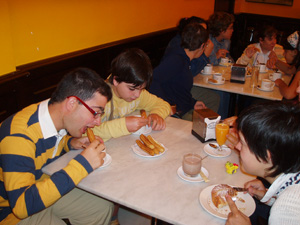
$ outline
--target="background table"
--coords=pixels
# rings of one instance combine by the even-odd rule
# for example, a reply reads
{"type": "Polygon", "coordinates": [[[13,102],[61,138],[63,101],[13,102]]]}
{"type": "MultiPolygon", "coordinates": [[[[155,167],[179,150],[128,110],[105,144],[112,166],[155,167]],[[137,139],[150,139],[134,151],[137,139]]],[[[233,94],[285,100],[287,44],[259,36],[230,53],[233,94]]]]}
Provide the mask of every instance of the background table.
{"type": "MultiPolygon", "coordinates": [[[[197,225],[206,224],[225,224],[225,220],[220,219],[211,215],[204,210],[198,200],[200,192],[205,188],[211,185],[222,183],[241,186],[246,182],[254,178],[241,172],[239,168],[236,174],[231,175],[226,173],[225,164],[228,160],[234,163],[239,163],[237,152],[233,151],[230,156],[223,158],[216,158],[209,156],[203,160],[203,167],[208,170],[210,183],[192,183],[182,180],[177,174],[177,169],[181,166],[183,154],[190,152],[196,152],[203,156],[207,155],[203,150],[204,144],[191,134],[192,123],[190,122],[170,117],[166,119],[167,127],[164,131],[153,131],[150,135],[166,146],[167,150],[165,154],[159,157],[153,158],[144,158],[135,154],[131,148],[138,136],[131,135],[111,140],[105,143],[107,152],[112,158],[112,163],[108,166],[104,168],[99,168],[90,174],[79,183],[78,187],[82,189],[112,201],[146,214],[173,224],[197,225]]],[[[66,154],[54,162],[43,169],[44,173],[51,174],[67,165],[68,161],[80,152],[75,150],[66,154]]]]}

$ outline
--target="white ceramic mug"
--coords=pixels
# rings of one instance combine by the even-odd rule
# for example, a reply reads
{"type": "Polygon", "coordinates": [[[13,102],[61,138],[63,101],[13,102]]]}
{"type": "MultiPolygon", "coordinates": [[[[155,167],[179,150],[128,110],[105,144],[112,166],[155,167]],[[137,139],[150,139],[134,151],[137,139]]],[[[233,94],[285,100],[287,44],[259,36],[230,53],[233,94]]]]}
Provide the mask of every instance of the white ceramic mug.
{"type": "Polygon", "coordinates": [[[226,64],[230,63],[230,59],[227,57],[223,57],[225,58],[221,58],[221,64],[228,65],[226,64]]]}
{"type": "Polygon", "coordinates": [[[203,74],[212,74],[212,65],[211,64],[207,64],[204,68],[203,72],[205,73],[203,74]]]}
{"type": "Polygon", "coordinates": [[[278,80],[276,79],[281,79],[282,77],[282,73],[278,72],[274,72],[274,73],[269,75],[269,78],[273,81],[278,80]]]}
{"type": "Polygon", "coordinates": [[[275,84],[275,83],[268,79],[263,79],[261,83],[261,89],[266,90],[272,90],[274,88],[275,84]]]}
{"type": "Polygon", "coordinates": [[[259,64],[260,70],[259,71],[261,72],[265,72],[266,71],[266,67],[265,63],[261,63],[259,64]]]}
{"type": "Polygon", "coordinates": [[[213,74],[213,79],[217,81],[218,83],[222,83],[225,82],[225,78],[223,77],[221,73],[217,73],[213,74]]]}

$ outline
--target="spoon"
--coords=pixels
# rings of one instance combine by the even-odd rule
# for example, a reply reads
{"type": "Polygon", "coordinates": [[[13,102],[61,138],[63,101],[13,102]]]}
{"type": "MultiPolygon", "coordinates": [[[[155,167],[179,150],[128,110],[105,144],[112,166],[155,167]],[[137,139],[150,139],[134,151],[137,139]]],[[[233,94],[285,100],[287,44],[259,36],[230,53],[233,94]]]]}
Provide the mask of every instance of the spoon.
{"type": "Polygon", "coordinates": [[[218,148],[218,146],[214,144],[210,143],[209,142],[209,146],[210,146],[216,149],[218,148]]]}

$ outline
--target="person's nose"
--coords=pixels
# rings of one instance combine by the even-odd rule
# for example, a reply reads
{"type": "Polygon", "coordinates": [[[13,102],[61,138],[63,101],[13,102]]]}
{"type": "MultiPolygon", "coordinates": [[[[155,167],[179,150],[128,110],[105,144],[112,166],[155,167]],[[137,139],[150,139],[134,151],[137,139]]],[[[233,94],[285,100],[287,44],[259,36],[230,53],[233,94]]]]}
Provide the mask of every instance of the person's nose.
{"type": "Polygon", "coordinates": [[[134,97],[137,98],[140,96],[142,90],[135,90],[134,93],[134,97]]]}
{"type": "Polygon", "coordinates": [[[100,126],[101,122],[101,117],[99,116],[95,118],[94,121],[95,126],[100,126]]]}

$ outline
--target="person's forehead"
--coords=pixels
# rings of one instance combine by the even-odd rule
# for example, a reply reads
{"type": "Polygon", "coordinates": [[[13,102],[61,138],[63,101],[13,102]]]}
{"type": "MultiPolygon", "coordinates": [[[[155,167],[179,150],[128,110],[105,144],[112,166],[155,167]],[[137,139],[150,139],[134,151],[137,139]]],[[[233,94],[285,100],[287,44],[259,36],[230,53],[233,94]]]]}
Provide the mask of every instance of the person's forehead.
{"type": "Polygon", "coordinates": [[[130,83],[126,83],[127,86],[131,88],[138,89],[140,90],[145,88],[146,87],[146,83],[141,84],[143,85],[136,86],[136,84],[130,83]]]}

